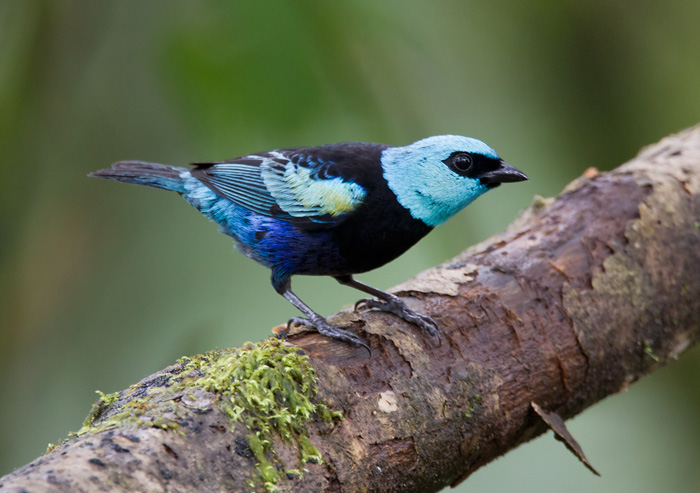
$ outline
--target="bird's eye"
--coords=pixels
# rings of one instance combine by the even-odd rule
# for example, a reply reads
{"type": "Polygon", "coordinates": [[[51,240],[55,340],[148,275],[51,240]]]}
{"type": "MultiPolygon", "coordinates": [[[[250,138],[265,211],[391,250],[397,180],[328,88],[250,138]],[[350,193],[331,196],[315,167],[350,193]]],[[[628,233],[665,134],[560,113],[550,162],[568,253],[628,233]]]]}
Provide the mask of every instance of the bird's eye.
{"type": "Polygon", "coordinates": [[[452,155],[451,164],[451,168],[456,172],[460,174],[465,174],[470,171],[473,164],[473,159],[469,154],[463,153],[452,155]]]}

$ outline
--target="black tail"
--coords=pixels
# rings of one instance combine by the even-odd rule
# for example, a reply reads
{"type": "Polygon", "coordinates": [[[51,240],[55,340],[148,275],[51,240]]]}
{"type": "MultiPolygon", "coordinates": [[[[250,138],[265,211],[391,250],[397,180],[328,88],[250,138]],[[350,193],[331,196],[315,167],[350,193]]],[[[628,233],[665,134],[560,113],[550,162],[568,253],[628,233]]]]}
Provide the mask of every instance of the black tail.
{"type": "Polygon", "coordinates": [[[175,191],[181,193],[185,193],[184,184],[184,180],[181,176],[182,173],[188,171],[184,168],[147,162],[135,161],[122,161],[113,164],[111,169],[103,169],[90,173],[88,176],[155,187],[175,191]]]}

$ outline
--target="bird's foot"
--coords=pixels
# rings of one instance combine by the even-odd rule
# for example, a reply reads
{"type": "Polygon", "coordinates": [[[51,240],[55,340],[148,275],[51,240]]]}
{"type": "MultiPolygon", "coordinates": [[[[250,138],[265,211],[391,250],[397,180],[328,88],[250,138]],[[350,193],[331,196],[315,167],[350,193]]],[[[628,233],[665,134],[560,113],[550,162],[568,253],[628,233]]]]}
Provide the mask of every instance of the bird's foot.
{"type": "Polygon", "coordinates": [[[408,308],[404,302],[392,294],[392,298],[388,301],[379,300],[374,298],[362,299],[355,304],[355,310],[366,310],[375,309],[392,313],[404,320],[422,329],[430,336],[434,343],[439,344],[440,338],[437,324],[430,316],[419,314],[408,308]]]}
{"type": "Polygon", "coordinates": [[[364,347],[371,355],[371,351],[368,345],[360,338],[351,332],[346,330],[341,329],[330,324],[322,317],[316,318],[294,317],[289,320],[287,327],[302,325],[314,329],[321,334],[333,339],[349,343],[357,347],[364,347]]]}

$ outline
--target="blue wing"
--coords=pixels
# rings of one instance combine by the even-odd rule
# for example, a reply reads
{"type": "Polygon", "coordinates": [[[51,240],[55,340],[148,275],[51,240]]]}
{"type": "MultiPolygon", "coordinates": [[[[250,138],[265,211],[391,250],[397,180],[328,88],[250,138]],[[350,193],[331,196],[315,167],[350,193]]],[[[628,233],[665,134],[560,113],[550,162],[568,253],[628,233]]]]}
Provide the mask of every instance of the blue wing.
{"type": "Polygon", "coordinates": [[[366,194],[365,189],[357,183],[345,180],[337,174],[333,162],[319,159],[290,150],[282,150],[244,156],[227,162],[209,163],[197,163],[197,167],[191,171],[192,175],[220,196],[259,214],[307,226],[337,223],[357,208],[362,202],[366,194]]]}

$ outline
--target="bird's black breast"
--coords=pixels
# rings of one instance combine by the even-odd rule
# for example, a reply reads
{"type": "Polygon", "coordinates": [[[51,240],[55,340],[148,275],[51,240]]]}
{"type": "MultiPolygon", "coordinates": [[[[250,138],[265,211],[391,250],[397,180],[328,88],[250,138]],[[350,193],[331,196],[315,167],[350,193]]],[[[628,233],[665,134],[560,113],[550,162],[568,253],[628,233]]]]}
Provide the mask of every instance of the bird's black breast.
{"type": "Polygon", "coordinates": [[[333,149],[334,171],[345,179],[359,184],[365,189],[366,195],[361,206],[333,228],[331,237],[343,261],[342,273],[337,271],[336,275],[366,272],[381,266],[393,260],[402,254],[433,229],[421,221],[413,218],[407,210],[399,204],[394,194],[388,187],[381,164],[381,152],[388,147],[380,144],[353,143],[336,145],[348,147],[341,149],[333,149]]]}
{"type": "Polygon", "coordinates": [[[338,246],[340,255],[345,261],[346,274],[360,273],[375,269],[393,260],[405,252],[433,229],[421,221],[415,219],[402,207],[396,201],[388,188],[392,198],[387,200],[368,201],[367,206],[363,206],[355,215],[333,230],[333,240],[338,246]]]}

